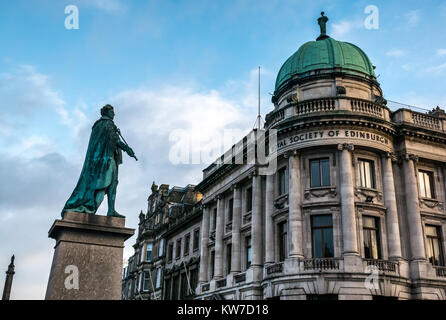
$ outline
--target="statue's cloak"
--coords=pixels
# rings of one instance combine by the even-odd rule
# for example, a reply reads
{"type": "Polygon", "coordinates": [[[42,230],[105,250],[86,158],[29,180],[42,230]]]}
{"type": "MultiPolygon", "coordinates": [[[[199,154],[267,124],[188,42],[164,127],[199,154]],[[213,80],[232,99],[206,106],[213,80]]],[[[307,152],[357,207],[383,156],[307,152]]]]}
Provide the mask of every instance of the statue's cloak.
{"type": "Polygon", "coordinates": [[[122,163],[122,154],[121,150],[118,146],[119,138],[117,128],[112,119],[102,116],[93,126],[82,171],[77,184],[72,194],[66,203],[62,212],[67,211],[81,212],[95,214],[102,201],[104,193],[112,182],[112,179],[117,179],[117,175],[118,165],[122,163]],[[102,195],[98,197],[98,192],[102,195]]]}

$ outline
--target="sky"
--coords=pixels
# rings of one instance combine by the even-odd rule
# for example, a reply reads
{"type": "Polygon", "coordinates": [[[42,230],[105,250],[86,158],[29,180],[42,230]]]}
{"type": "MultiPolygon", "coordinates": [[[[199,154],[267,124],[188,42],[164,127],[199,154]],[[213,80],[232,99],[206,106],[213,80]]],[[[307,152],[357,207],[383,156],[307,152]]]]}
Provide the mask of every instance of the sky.
{"type": "MultiPolygon", "coordinates": [[[[44,299],[55,243],[47,233],[75,186],[81,170],[92,125],[99,117],[99,109],[108,102],[115,107],[115,122],[140,161],[125,156],[120,168],[116,208],[126,216],[127,227],[137,228],[138,213],[147,210],[147,200],[152,182],[181,186],[199,183],[208,161],[182,163],[175,160],[175,148],[197,153],[197,145],[208,152],[206,159],[218,156],[218,146],[224,147],[223,138],[228,131],[239,138],[253,127],[257,113],[257,68],[261,65],[261,111],[263,118],[273,107],[271,101],[276,75],[283,62],[307,41],[314,41],[320,32],[316,20],[323,10],[328,17],[327,34],[336,39],[356,44],[366,52],[373,64],[386,99],[430,109],[436,106],[446,107],[445,79],[446,75],[446,1],[346,1],[250,0],[231,1],[215,0],[173,1],[125,0],[18,0],[0,2],[0,270],[0,287],[12,253],[16,254],[16,270],[11,299],[44,299]],[[72,12],[64,13],[69,4],[77,7],[79,20],[78,29],[66,29],[66,22],[72,12]],[[372,29],[366,22],[370,12],[365,9],[372,4],[379,11],[372,29]]],[[[124,258],[131,256],[135,236],[126,242],[124,258]]],[[[106,213],[105,201],[97,213],[106,213]]]]}

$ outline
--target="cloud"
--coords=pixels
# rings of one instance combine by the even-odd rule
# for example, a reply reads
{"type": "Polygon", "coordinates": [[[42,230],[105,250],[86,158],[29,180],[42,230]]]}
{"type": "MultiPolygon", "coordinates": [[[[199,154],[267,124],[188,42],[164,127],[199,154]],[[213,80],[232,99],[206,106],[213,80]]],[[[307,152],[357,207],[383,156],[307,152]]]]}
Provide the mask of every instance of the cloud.
{"type": "Polygon", "coordinates": [[[446,62],[441,64],[440,65],[434,66],[427,68],[427,70],[428,72],[433,74],[440,75],[444,74],[444,73],[446,69],[446,62]]]}
{"type": "Polygon", "coordinates": [[[441,49],[437,49],[436,53],[438,56],[442,56],[446,55],[446,49],[444,48],[439,48],[441,49]]]}
{"type": "Polygon", "coordinates": [[[412,10],[404,14],[407,22],[407,24],[409,27],[413,27],[417,26],[420,20],[420,10],[412,10]]]}
{"type": "Polygon", "coordinates": [[[337,38],[342,37],[349,33],[352,29],[353,27],[353,23],[346,21],[340,21],[342,22],[332,24],[332,34],[334,38],[337,38]]]}
{"type": "Polygon", "coordinates": [[[407,51],[400,49],[391,49],[385,53],[387,54],[385,55],[392,57],[401,57],[407,54],[407,51]]]}
{"type": "Polygon", "coordinates": [[[84,5],[96,8],[96,9],[109,13],[116,13],[125,11],[126,9],[125,5],[119,0],[78,0],[81,5],[84,5]]]}
{"type": "MultiPolygon", "coordinates": [[[[218,136],[226,129],[237,129],[240,136],[251,128],[255,118],[256,108],[256,73],[252,70],[246,79],[228,82],[227,86],[218,90],[200,90],[186,86],[169,86],[158,88],[130,88],[103,99],[97,106],[97,113],[82,113],[83,123],[65,142],[72,150],[66,154],[62,153],[52,137],[36,133],[23,135],[20,129],[10,133],[16,143],[0,146],[0,179],[5,182],[0,185],[0,230],[0,265],[8,265],[11,254],[15,253],[17,269],[12,291],[12,299],[43,299],[45,292],[52,260],[54,240],[47,238],[47,233],[54,220],[58,218],[65,202],[73,190],[79,176],[93,122],[98,119],[100,106],[108,102],[114,105],[116,114],[115,121],[127,141],[133,148],[139,159],[138,163],[124,154],[124,163],[120,167],[116,209],[126,216],[126,226],[137,228],[139,210],[146,211],[147,199],[152,181],[182,186],[201,181],[204,164],[175,165],[169,161],[169,151],[173,145],[169,138],[173,129],[183,129],[196,142],[204,143],[213,137],[218,136]],[[236,98],[229,99],[229,95],[236,98]]],[[[0,101],[8,101],[0,111],[14,121],[15,117],[24,113],[13,107],[19,97],[29,96],[26,103],[17,107],[33,114],[35,106],[40,106],[57,118],[65,126],[72,124],[77,112],[67,108],[61,94],[51,87],[49,77],[37,72],[34,67],[25,67],[19,72],[7,74],[12,81],[8,89],[1,88],[0,101]]],[[[128,258],[133,252],[134,238],[126,242],[124,257],[128,258]]],[[[107,207],[105,200],[97,214],[105,214],[107,207]]],[[[31,125],[24,116],[24,129],[31,125]]],[[[7,125],[3,125],[3,130],[7,130],[7,125]]],[[[78,107],[80,113],[85,109],[78,107]]],[[[265,69],[264,76],[269,76],[265,69]]]]}

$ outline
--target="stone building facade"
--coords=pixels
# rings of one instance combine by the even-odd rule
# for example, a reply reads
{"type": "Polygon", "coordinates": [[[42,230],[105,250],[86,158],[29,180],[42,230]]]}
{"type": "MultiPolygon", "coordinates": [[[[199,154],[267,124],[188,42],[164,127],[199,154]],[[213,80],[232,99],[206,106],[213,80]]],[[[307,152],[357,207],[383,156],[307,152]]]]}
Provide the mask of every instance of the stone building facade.
{"type": "Polygon", "coordinates": [[[195,190],[195,186],[189,185],[183,188],[179,187],[170,188],[165,184],[158,186],[153,183],[148,201],[147,214],[141,212],[137,239],[134,246],[135,254],[129,258],[127,266],[123,272],[123,299],[159,300],[164,299],[191,299],[194,295],[192,287],[197,287],[198,281],[200,228],[202,212],[201,201],[201,194],[195,190]]]}
{"type": "MultiPolygon", "coordinates": [[[[203,179],[193,190],[200,193],[200,200],[190,206],[198,212],[196,217],[192,214],[182,228],[172,232],[166,239],[170,243],[199,228],[200,232],[198,285],[193,284],[196,299],[446,299],[446,269],[445,265],[446,229],[446,114],[439,107],[429,112],[419,112],[406,108],[391,110],[377,81],[371,61],[361,49],[354,45],[325,36],[304,44],[284,64],[278,74],[273,99],[274,109],[267,115],[264,129],[254,130],[250,135],[270,137],[274,129],[277,134],[277,149],[266,156],[267,161],[278,164],[272,174],[262,174],[264,165],[258,162],[238,164],[233,163],[234,158],[246,159],[250,147],[245,138],[228,151],[232,163],[223,157],[203,171],[203,179]]],[[[178,268],[178,263],[163,261],[165,276],[178,268]]],[[[168,276],[162,284],[173,287],[168,276]]],[[[163,233],[154,232],[153,240],[163,233]]],[[[168,294],[163,298],[180,298],[168,294]]],[[[177,262],[185,261],[182,255],[177,262]]]]}

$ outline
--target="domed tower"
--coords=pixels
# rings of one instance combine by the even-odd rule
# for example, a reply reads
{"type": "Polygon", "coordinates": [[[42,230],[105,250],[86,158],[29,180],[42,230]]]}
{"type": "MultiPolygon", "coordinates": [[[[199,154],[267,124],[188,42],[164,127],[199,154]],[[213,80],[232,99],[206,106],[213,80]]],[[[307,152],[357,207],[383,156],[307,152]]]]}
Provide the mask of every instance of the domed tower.
{"type": "Polygon", "coordinates": [[[328,19],[320,21],[321,18],[326,18],[322,11],[322,17],[318,19],[321,26],[321,34],[316,41],[310,41],[305,43],[292,55],[287,59],[280,69],[276,78],[275,89],[272,99],[275,109],[266,118],[266,128],[272,127],[276,122],[292,116],[321,112],[342,110],[377,115],[388,120],[388,113],[380,108],[387,102],[382,98],[383,94],[374,72],[375,68],[366,53],[354,44],[335,40],[325,34],[325,23],[328,19]],[[294,110],[288,109],[291,106],[305,106],[294,110]]]}

